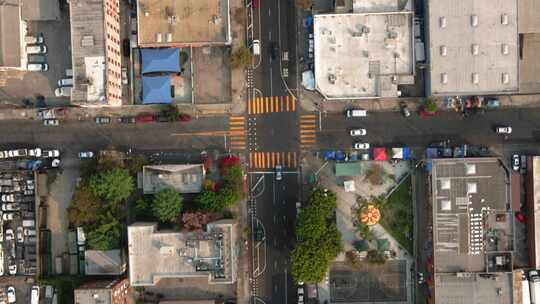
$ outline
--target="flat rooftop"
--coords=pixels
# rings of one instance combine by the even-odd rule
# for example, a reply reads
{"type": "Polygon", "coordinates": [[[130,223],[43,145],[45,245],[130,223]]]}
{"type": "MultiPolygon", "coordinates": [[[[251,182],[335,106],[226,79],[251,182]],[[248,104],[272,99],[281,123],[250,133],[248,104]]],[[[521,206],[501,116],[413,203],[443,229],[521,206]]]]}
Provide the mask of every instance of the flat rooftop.
{"type": "Polygon", "coordinates": [[[72,65],[74,85],[71,91],[71,100],[76,103],[99,103],[106,104],[105,91],[105,58],[104,15],[103,0],[71,0],[69,5],[70,11],[71,38],[72,58],[72,65]]]}
{"type": "Polygon", "coordinates": [[[529,163],[528,178],[529,180],[528,185],[533,186],[527,188],[527,201],[529,214],[527,223],[529,234],[528,242],[530,259],[530,265],[535,268],[540,268],[540,156],[533,156],[529,163]]]}
{"type": "Polygon", "coordinates": [[[510,210],[508,187],[506,173],[504,169],[496,158],[469,158],[465,159],[433,159],[432,176],[433,231],[435,272],[478,272],[487,271],[486,254],[491,253],[501,253],[490,256],[505,256],[497,260],[503,264],[498,267],[502,269],[512,261],[505,254],[513,250],[513,231],[512,216],[510,210]]]}
{"type": "Polygon", "coordinates": [[[20,10],[17,2],[14,1],[9,2],[0,6],[0,67],[8,67],[21,68],[21,31],[22,29],[20,17],[20,10]]]}
{"type": "Polygon", "coordinates": [[[412,43],[412,12],[386,12],[384,13],[323,14],[314,16],[314,47],[316,88],[328,99],[382,97],[397,97],[397,85],[401,83],[405,76],[412,76],[414,72],[414,65],[412,43]]]}
{"type": "Polygon", "coordinates": [[[150,194],[158,192],[163,189],[170,188],[174,189],[180,193],[197,193],[201,191],[205,175],[204,165],[200,164],[189,164],[185,165],[159,165],[143,166],[143,190],[145,194],[150,194]]]}
{"type": "Polygon", "coordinates": [[[503,93],[509,93],[518,91],[518,33],[517,0],[470,0],[438,1],[432,0],[428,4],[429,53],[430,63],[429,95],[461,95],[503,93]]]}
{"type": "Polygon", "coordinates": [[[167,46],[175,45],[226,44],[230,43],[230,27],[229,4],[229,0],[184,0],[180,1],[170,0],[163,0],[159,1],[149,0],[137,0],[138,18],[138,42],[140,46],[167,46]]]}
{"type": "Polygon", "coordinates": [[[485,274],[472,273],[457,274],[445,274],[437,273],[434,278],[435,294],[435,303],[440,304],[464,304],[479,303],[502,304],[509,304],[513,303],[513,295],[512,272],[507,273],[485,274]]]}
{"type": "Polygon", "coordinates": [[[233,246],[235,241],[233,232],[234,224],[230,221],[225,220],[207,224],[207,232],[173,232],[157,231],[157,223],[136,223],[128,227],[128,239],[130,283],[135,286],[149,286],[154,285],[162,278],[208,277],[209,282],[231,284],[235,279],[235,260],[233,246]]]}

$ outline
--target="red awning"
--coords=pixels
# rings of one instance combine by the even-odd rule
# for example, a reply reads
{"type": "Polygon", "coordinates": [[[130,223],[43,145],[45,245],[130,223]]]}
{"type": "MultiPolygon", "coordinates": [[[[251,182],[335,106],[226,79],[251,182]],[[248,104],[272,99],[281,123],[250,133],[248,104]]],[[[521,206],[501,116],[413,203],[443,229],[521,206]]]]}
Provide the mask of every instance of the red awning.
{"type": "Polygon", "coordinates": [[[385,148],[373,148],[373,159],[377,161],[384,161],[388,159],[387,153],[385,148]]]}

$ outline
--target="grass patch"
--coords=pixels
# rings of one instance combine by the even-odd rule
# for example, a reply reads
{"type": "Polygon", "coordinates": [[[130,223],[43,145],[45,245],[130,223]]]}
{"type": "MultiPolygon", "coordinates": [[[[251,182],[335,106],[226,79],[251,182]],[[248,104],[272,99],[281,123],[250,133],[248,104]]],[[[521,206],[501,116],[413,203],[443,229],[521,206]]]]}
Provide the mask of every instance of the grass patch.
{"type": "Polygon", "coordinates": [[[84,278],[82,276],[70,275],[62,275],[64,276],[59,276],[40,278],[39,282],[44,285],[50,285],[54,286],[58,299],[58,303],[63,304],[74,304],[74,290],[78,287],[84,282],[84,278]]]}
{"type": "Polygon", "coordinates": [[[402,246],[411,254],[413,253],[412,231],[413,227],[412,192],[411,183],[411,179],[409,176],[390,196],[387,200],[380,205],[381,215],[382,213],[380,223],[399,243],[402,246]]]}

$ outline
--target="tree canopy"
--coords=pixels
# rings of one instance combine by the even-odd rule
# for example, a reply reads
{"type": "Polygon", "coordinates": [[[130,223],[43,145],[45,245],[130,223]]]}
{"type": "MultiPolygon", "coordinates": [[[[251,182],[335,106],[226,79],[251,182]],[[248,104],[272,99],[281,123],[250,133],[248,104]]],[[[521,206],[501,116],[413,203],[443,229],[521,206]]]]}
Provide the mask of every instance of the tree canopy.
{"type": "Polygon", "coordinates": [[[310,195],[307,203],[300,213],[297,223],[295,232],[299,240],[297,247],[293,250],[291,259],[292,263],[292,274],[294,279],[298,282],[312,282],[314,283],[322,281],[331,263],[343,249],[341,242],[341,235],[336,226],[332,221],[336,207],[336,198],[335,194],[324,189],[317,188],[310,195]]]}
{"type": "Polygon", "coordinates": [[[101,203],[97,197],[93,193],[88,187],[83,187],[76,190],[75,192],[72,201],[68,208],[68,218],[70,223],[77,227],[81,226],[86,227],[94,225],[99,219],[101,203]]]}
{"type": "Polygon", "coordinates": [[[87,233],[87,243],[89,248],[96,250],[108,250],[120,247],[120,232],[121,234],[120,224],[115,218],[111,218],[109,222],[101,225],[96,229],[92,230],[87,233]]]}
{"type": "Polygon", "coordinates": [[[124,200],[130,196],[134,189],[134,181],[128,170],[121,168],[114,168],[99,174],[91,176],[89,180],[89,186],[93,193],[98,197],[114,204],[124,200]]]}
{"type": "Polygon", "coordinates": [[[182,202],[183,200],[180,194],[173,189],[168,188],[160,191],[155,195],[152,210],[154,214],[160,221],[165,222],[170,221],[174,219],[179,215],[182,210],[183,205],[182,202]]]}

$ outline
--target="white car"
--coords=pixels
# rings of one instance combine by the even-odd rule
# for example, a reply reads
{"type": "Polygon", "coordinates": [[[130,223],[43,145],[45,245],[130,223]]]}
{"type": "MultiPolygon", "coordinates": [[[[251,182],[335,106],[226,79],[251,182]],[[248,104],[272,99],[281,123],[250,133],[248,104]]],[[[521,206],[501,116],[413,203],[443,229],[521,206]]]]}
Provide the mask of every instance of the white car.
{"type": "Polygon", "coordinates": [[[350,135],[354,137],[355,136],[365,136],[367,133],[366,129],[354,129],[350,130],[350,135]]]}
{"type": "Polygon", "coordinates": [[[8,303],[16,303],[16,297],[15,288],[13,286],[9,286],[7,289],[7,293],[8,303]]]}
{"type": "Polygon", "coordinates": [[[22,228],[22,226],[18,226],[16,230],[17,242],[21,243],[24,242],[23,226],[22,228]]]}
{"type": "Polygon", "coordinates": [[[14,213],[12,212],[8,213],[3,213],[2,216],[2,220],[6,221],[10,221],[14,219],[14,213]]]}
{"type": "Polygon", "coordinates": [[[368,143],[355,143],[354,145],[354,149],[361,150],[366,150],[370,148],[370,144],[368,143]]]}
{"type": "Polygon", "coordinates": [[[1,208],[3,212],[4,211],[16,211],[20,209],[20,206],[18,204],[14,203],[4,203],[1,208]]]}
{"type": "Polygon", "coordinates": [[[521,167],[520,160],[520,156],[518,154],[514,154],[512,157],[512,167],[514,171],[519,172],[521,167]]]}
{"type": "Polygon", "coordinates": [[[8,241],[14,240],[14,233],[12,229],[7,229],[5,232],[5,240],[8,241]]]}
{"type": "Polygon", "coordinates": [[[25,228],[23,234],[24,232],[24,236],[36,236],[36,230],[32,229],[29,229],[25,228]]]}
{"type": "Polygon", "coordinates": [[[42,155],[44,158],[48,158],[59,157],[60,153],[60,151],[56,149],[54,150],[44,150],[42,155]]]}
{"type": "Polygon", "coordinates": [[[512,128],[509,126],[499,126],[495,128],[496,133],[501,134],[511,134],[512,132],[512,128]]]}
{"type": "Polygon", "coordinates": [[[26,46],[26,50],[27,54],[43,54],[47,53],[47,48],[45,45],[41,44],[36,44],[38,45],[28,45],[26,46]]]}
{"type": "Polygon", "coordinates": [[[43,119],[44,126],[58,126],[59,124],[59,120],[57,119],[45,119],[44,121],[43,119]]]}
{"type": "Polygon", "coordinates": [[[34,157],[41,157],[42,153],[42,150],[40,148],[36,148],[34,149],[29,149],[28,151],[28,155],[34,157]]]}
{"type": "Polygon", "coordinates": [[[6,150],[6,152],[2,151],[0,151],[0,159],[7,158],[9,156],[7,152],[6,150]]]}
{"type": "Polygon", "coordinates": [[[36,285],[34,285],[31,290],[31,304],[38,304],[39,302],[40,287],[36,285]]]}
{"type": "Polygon", "coordinates": [[[93,157],[94,155],[92,151],[82,151],[81,153],[80,151],[78,155],[80,159],[88,159],[93,157]]]}
{"type": "Polygon", "coordinates": [[[9,265],[8,266],[8,271],[10,275],[16,275],[17,273],[17,265],[15,260],[11,260],[9,265]]]}
{"type": "Polygon", "coordinates": [[[16,150],[12,150],[8,151],[9,158],[10,157],[23,157],[28,155],[28,153],[27,149],[18,149],[16,150]]]}
{"type": "Polygon", "coordinates": [[[2,202],[14,202],[15,200],[15,195],[13,194],[2,194],[1,198],[2,202]]]}

